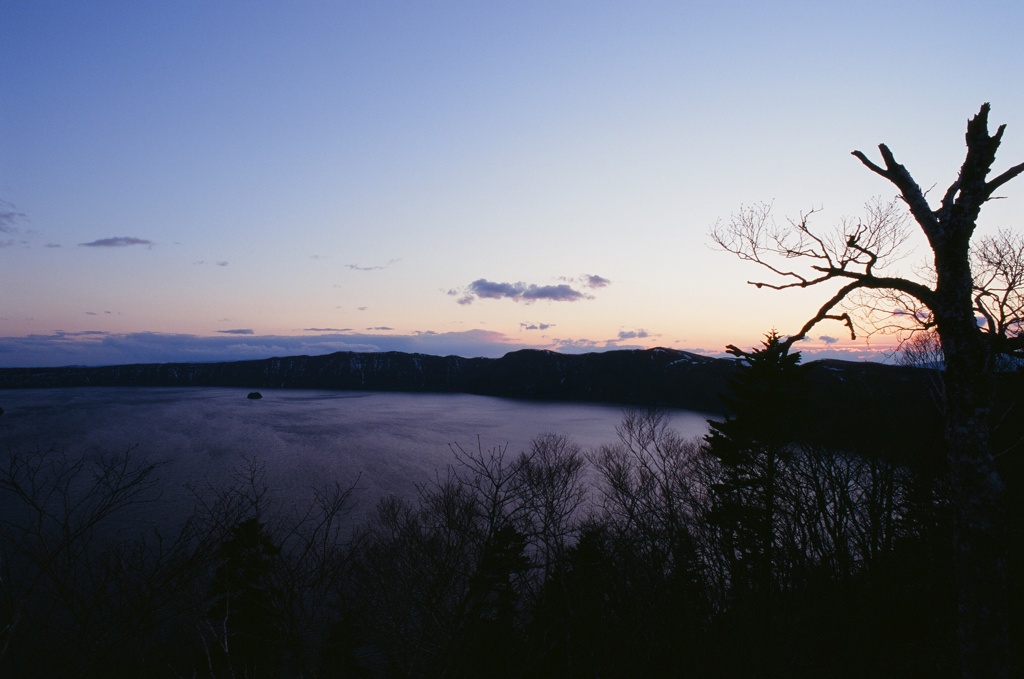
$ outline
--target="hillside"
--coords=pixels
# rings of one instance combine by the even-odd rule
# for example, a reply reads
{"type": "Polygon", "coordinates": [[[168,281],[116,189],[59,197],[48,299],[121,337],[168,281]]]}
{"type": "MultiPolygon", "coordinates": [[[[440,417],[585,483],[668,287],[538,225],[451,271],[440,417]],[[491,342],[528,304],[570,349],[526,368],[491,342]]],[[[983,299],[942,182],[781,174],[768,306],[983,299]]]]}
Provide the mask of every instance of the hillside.
{"type": "MultiPolygon", "coordinates": [[[[515,351],[495,359],[385,352],[377,353],[341,352],[318,356],[300,356],[220,363],[179,363],[25,369],[17,368],[0,369],[0,389],[82,387],[236,387],[247,390],[283,388],[458,393],[528,399],[555,400],[682,408],[720,414],[724,409],[720,396],[725,391],[736,361],[659,348],[646,350],[625,350],[573,355],[534,350],[515,351]]],[[[829,430],[850,440],[864,436],[865,430],[890,432],[889,437],[918,436],[923,429],[935,430],[937,422],[937,374],[932,371],[865,363],[818,361],[807,364],[807,397],[805,412],[796,415],[808,422],[808,431],[829,430]]]]}

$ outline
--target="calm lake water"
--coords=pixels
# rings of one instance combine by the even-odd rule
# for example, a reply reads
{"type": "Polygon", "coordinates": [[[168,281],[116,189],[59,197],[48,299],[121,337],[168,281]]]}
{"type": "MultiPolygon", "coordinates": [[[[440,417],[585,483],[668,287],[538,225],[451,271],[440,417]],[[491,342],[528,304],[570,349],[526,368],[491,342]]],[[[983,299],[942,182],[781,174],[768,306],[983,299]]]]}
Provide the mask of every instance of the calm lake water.
{"type": "MultiPolygon", "coordinates": [[[[279,500],[298,502],[311,496],[311,489],[333,483],[357,486],[353,519],[361,519],[384,494],[413,495],[416,484],[429,483],[453,461],[452,444],[468,449],[508,446],[508,455],[527,449],[532,438],[544,433],[566,434],[587,451],[617,440],[615,429],[622,419],[623,408],[603,405],[522,401],[481,396],[299,390],[263,390],[263,400],[248,400],[244,390],[224,388],[73,388],[34,390],[0,390],[0,452],[57,446],[74,455],[101,452],[121,452],[133,445],[139,457],[168,461],[161,471],[164,512],[189,500],[185,484],[224,486],[250,456],[265,464],[268,485],[279,500]]],[[[672,427],[685,436],[698,436],[706,432],[706,415],[687,411],[669,411],[672,427]]]]}

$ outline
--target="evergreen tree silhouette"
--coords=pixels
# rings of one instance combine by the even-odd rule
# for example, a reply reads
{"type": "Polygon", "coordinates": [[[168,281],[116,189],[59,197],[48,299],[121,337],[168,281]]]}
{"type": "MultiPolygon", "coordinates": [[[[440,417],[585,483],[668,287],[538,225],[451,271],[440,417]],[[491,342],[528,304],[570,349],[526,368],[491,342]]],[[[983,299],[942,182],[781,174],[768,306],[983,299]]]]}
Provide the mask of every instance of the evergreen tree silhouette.
{"type": "Polygon", "coordinates": [[[249,518],[233,526],[218,550],[218,565],[210,591],[213,602],[208,612],[209,620],[218,637],[216,658],[230,667],[229,674],[233,676],[274,676],[280,663],[282,649],[280,641],[281,597],[279,588],[272,581],[274,560],[281,552],[266,527],[257,518],[249,518]]]}
{"type": "Polygon", "coordinates": [[[761,347],[747,353],[732,345],[727,350],[739,359],[739,366],[723,400],[733,413],[722,421],[709,420],[710,432],[706,437],[707,449],[721,464],[721,479],[713,486],[711,519],[721,531],[730,565],[730,590],[734,598],[769,595],[778,588],[775,567],[778,558],[776,532],[780,506],[778,473],[794,434],[793,413],[799,405],[803,371],[799,352],[790,353],[777,332],[773,330],[766,335],[761,347]]]}

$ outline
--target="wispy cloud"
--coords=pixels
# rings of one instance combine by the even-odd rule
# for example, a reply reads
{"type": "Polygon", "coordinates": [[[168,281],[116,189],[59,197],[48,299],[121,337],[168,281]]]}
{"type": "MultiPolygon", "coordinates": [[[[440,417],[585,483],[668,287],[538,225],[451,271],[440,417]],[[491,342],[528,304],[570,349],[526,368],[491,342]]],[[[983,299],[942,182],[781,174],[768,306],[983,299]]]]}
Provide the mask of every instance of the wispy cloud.
{"type": "Polygon", "coordinates": [[[383,265],[363,266],[356,264],[350,264],[344,265],[349,269],[357,271],[371,271],[384,269],[401,261],[400,259],[392,259],[383,265]]]}
{"type": "MultiPolygon", "coordinates": [[[[518,341],[498,331],[476,329],[456,332],[417,331],[411,334],[347,333],[285,336],[267,335],[226,335],[203,336],[149,332],[119,334],[100,330],[56,331],[52,334],[20,337],[0,337],[0,367],[50,367],[66,365],[119,365],[137,363],[201,362],[230,361],[301,355],[320,355],[340,351],[369,352],[397,351],[401,352],[495,358],[515,350],[527,348],[555,349],[564,353],[579,353],[623,348],[615,342],[565,338],[536,343],[518,341]]],[[[844,358],[850,360],[884,360],[888,353],[860,348],[844,350],[833,348],[812,352],[813,359],[844,358]]],[[[696,353],[722,357],[724,351],[685,348],[696,353]]]]}
{"type": "MultiPolygon", "coordinates": [[[[20,221],[26,218],[25,214],[17,211],[14,205],[0,199],[0,234],[6,234],[10,236],[21,235],[21,230],[15,225],[20,221]]],[[[16,238],[6,238],[0,241],[0,249],[12,247],[18,245],[28,246],[28,241],[16,238]]]]}
{"type": "Polygon", "coordinates": [[[113,334],[102,331],[56,332],[50,335],[33,335],[25,337],[0,337],[0,367],[49,367],[65,365],[115,365],[139,363],[198,362],[230,361],[301,355],[319,355],[340,351],[371,352],[395,351],[441,355],[496,358],[514,350],[539,346],[516,342],[499,332],[478,329],[458,332],[421,331],[410,335],[374,334],[332,334],[285,336],[203,336],[149,332],[113,334]]]}
{"type": "Polygon", "coordinates": [[[527,331],[538,330],[543,331],[555,326],[555,324],[543,323],[522,323],[522,321],[519,325],[522,330],[529,330],[527,331]]]}
{"type": "Polygon", "coordinates": [[[101,337],[110,335],[107,331],[95,330],[90,330],[67,332],[69,331],[58,330],[52,337],[58,340],[71,339],[86,337],[101,337]]]}
{"type": "Polygon", "coordinates": [[[226,267],[230,264],[229,263],[228,261],[217,261],[215,266],[222,267],[226,267]]]}
{"type": "Polygon", "coordinates": [[[152,246],[153,242],[146,239],[131,237],[111,237],[78,244],[84,247],[126,247],[139,245],[148,246],[152,246]]]}
{"type": "Polygon", "coordinates": [[[582,353],[596,350],[600,347],[600,343],[592,340],[584,339],[556,339],[553,343],[557,350],[567,353],[582,353]]]}
{"type": "Polygon", "coordinates": [[[517,302],[521,301],[528,304],[540,300],[563,302],[571,302],[588,299],[593,299],[593,296],[576,289],[567,283],[552,285],[540,285],[521,282],[512,283],[504,282],[496,282],[481,278],[471,283],[462,290],[448,290],[446,294],[453,296],[461,296],[458,300],[459,304],[468,305],[479,299],[510,299],[517,302]]]}
{"type": "Polygon", "coordinates": [[[562,277],[559,279],[571,284],[578,284],[586,288],[597,289],[605,287],[611,284],[611,280],[599,275],[589,274],[582,274],[577,277],[562,277]]]}
{"type": "Polygon", "coordinates": [[[820,341],[827,345],[831,345],[835,344],[839,341],[838,338],[831,336],[824,335],[817,337],[820,341]]]}
{"type": "Polygon", "coordinates": [[[650,335],[646,330],[642,329],[636,329],[638,330],[622,331],[618,333],[617,341],[632,339],[637,339],[648,338],[650,335]]]}
{"type": "Polygon", "coordinates": [[[254,333],[253,329],[244,328],[239,329],[233,329],[217,330],[216,332],[221,334],[240,335],[253,335],[254,333]]]}
{"type": "Polygon", "coordinates": [[[18,222],[26,218],[26,214],[18,211],[14,205],[0,199],[0,233],[14,234],[19,233],[19,229],[14,225],[18,222]]]}
{"type": "MultiPolygon", "coordinates": [[[[555,338],[551,340],[552,347],[559,351],[567,353],[577,353],[589,351],[596,351],[620,349],[643,348],[647,345],[641,343],[629,344],[628,340],[645,339],[659,336],[642,329],[624,330],[618,332],[616,337],[603,340],[598,340],[567,338],[555,338]]],[[[530,329],[525,327],[521,324],[524,329],[530,329]]]]}
{"type": "Polygon", "coordinates": [[[351,330],[350,328],[314,328],[304,328],[303,331],[306,332],[347,332],[351,330]]]}

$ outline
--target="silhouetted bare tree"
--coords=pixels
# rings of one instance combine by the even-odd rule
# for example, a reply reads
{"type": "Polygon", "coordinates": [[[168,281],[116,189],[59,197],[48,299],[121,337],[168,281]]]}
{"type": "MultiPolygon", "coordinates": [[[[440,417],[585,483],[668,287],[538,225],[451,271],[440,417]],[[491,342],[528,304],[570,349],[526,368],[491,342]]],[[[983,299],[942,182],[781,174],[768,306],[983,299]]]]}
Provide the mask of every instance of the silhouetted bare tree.
{"type": "Polygon", "coordinates": [[[115,533],[110,521],[127,508],[156,499],[154,472],[160,464],[136,460],[132,447],[118,455],[71,455],[62,449],[55,448],[11,454],[0,467],[0,580],[2,627],[0,631],[0,668],[16,639],[38,635],[42,629],[58,629],[75,640],[95,632],[95,609],[89,595],[103,588],[89,567],[102,548],[101,530],[115,533]]]}
{"type": "Polygon", "coordinates": [[[961,661],[964,677],[1007,677],[1010,671],[1007,593],[1005,490],[991,451],[993,378],[1000,354],[1020,354],[1024,347],[1021,331],[1021,284],[1024,262],[1020,239],[1007,234],[983,241],[974,249],[976,265],[972,266],[972,242],[981,208],[1003,185],[1024,172],[1024,162],[988,179],[1006,125],[991,135],[988,128],[989,105],[985,103],[967,125],[966,156],[956,177],[934,209],[919,185],[884,143],[878,146],[884,164],[878,165],[858,150],[852,153],[869,169],[893,184],[930,246],[934,258],[920,279],[884,274],[885,267],[901,255],[910,224],[893,203],[869,206],[867,219],[842,224],[831,236],[818,234],[810,227],[811,212],[780,226],[771,219],[770,206],[744,210],[712,231],[712,239],[723,249],[767,269],[774,278],[752,284],[778,290],[836,283],[840,287],[786,343],[790,346],[823,320],[842,320],[854,336],[855,320],[848,305],[855,301],[868,316],[886,311],[891,323],[902,328],[912,324],[937,332],[945,359],[944,394],[947,452],[957,507],[956,556],[959,592],[961,661]],[[866,292],[866,301],[855,297],[866,292]]]}
{"type": "Polygon", "coordinates": [[[940,369],[944,364],[944,358],[940,341],[938,335],[933,331],[925,331],[914,333],[901,341],[895,358],[897,365],[912,367],[940,369]]]}

